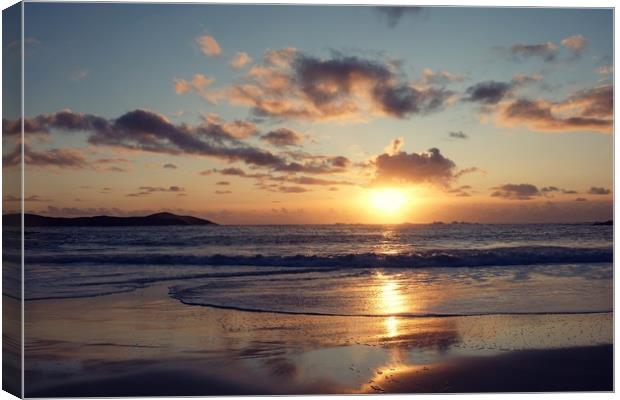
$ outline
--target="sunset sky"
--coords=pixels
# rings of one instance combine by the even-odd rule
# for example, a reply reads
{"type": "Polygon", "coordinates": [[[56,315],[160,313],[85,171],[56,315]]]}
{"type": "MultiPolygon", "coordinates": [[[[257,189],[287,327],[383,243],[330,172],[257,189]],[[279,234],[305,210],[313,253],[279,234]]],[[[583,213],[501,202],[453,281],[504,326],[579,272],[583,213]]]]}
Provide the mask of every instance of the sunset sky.
{"type": "MultiPolygon", "coordinates": [[[[418,223],[459,220],[482,222],[577,222],[612,218],[613,178],[613,15],[611,9],[397,8],[318,6],[259,6],[84,4],[25,4],[25,111],[26,211],[56,216],[144,214],[163,210],[205,217],[220,223],[418,223]]],[[[19,132],[17,108],[4,113],[4,169],[16,169],[19,163],[10,142],[19,132]]],[[[4,57],[19,51],[18,38],[4,37],[4,57]]],[[[5,192],[4,212],[17,208],[17,195],[5,192]]]]}

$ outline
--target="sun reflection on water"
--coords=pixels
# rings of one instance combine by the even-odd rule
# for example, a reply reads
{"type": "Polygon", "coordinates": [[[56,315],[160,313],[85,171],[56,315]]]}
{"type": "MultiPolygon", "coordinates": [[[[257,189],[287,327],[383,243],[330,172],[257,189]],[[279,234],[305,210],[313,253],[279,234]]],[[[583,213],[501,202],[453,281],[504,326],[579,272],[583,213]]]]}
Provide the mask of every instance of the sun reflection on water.
{"type": "Polygon", "coordinates": [[[380,282],[380,300],[378,305],[381,314],[398,314],[403,313],[406,309],[405,298],[402,293],[398,281],[389,276],[378,273],[377,275],[380,282]]]}
{"type": "Polygon", "coordinates": [[[385,318],[386,335],[388,338],[392,338],[397,337],[399,333],[398,330],[399,321],[396,317],[392,316],[385,318]]]}
{"type": "Polygon", "coordinates": [[[404,313],[407,309],[406,299],[401,290],[398,280],[391,276],[380,273],[377,273],[377,278],[379,281],[379,294],[377,303],[378,313],[390,315],[385,320],[385,336],[389,338],[393,338],[398,336],[399,332],[398,330],[399,320],[396,315],[404,313]]]}

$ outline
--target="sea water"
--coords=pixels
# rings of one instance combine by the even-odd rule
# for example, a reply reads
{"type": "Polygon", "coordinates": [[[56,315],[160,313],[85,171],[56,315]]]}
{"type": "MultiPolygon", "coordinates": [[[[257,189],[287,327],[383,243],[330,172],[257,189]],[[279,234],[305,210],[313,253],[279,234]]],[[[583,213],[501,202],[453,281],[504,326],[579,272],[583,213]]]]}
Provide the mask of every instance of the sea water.
{"type": "MultiPolygon", "coordinates": [[[[300,314],[385,316],[464,315],[610,312],[613,308],[613,227],[582,224],[507,225],[467,224],[430,224],[426,225],[302,225],[258,226],[88,227],[32,227],[25,230],[25,300],[87,297],[134,291],[152,285],[167,285],[169,296],[184,304],[277,313],[300,314]]],[[[5,241],[17,240],[6,234],[5,241]]]]}

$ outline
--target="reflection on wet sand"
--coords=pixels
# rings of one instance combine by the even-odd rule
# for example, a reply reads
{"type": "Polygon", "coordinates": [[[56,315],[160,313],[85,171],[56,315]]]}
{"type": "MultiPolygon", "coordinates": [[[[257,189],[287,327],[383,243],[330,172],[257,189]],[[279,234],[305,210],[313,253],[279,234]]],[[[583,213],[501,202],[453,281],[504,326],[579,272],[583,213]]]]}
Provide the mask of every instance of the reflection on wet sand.
{"type": "MultiPolygon", "coordinates": [[[[605,314],[454,317],[436,318],[410,318],[396,316],[408,300],[402,295],[397,279],[376,275],[382,282],[376,305],[389,317],[349,317],[294,315],[245,312],[186,305],[167,297],[167,286],[155,286],[132,293],[85,299],[27,302],[26,341],[26,395],[55,396],[68,395],[86,396],[97,387],[99,395],[138,395],[161,394],[188,395],[224,394],[257,394],[418,391],[448,391],[433,373],[464,364],[460,360],[480,359],[503,360],[504,355],[537,349],[543,351],[609,344],[612,340],[612,314],[605,314]],[[165,383],[177,389],[174,393],[158,392],[165,383]],[[411,386],[411,382],[433,382],[434,384],[411,386]],[[77,303],[85,312],[75,313],[77,303]]],[[[453,380],[464,374],[451,375],[453,380]]]]}

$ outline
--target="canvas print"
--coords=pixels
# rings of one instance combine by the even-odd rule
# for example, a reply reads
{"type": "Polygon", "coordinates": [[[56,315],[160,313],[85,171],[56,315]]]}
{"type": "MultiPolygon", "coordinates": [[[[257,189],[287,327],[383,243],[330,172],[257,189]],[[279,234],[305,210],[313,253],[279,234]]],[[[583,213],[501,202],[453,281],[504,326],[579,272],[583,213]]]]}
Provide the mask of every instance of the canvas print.
{"type": "Polygon", "coordinates": [[[3,11],[3,388],[19,397],[166,396],[613,391],[613,8],[562,8],[203,4],[156,4],[24,2],[3,11]]]}

